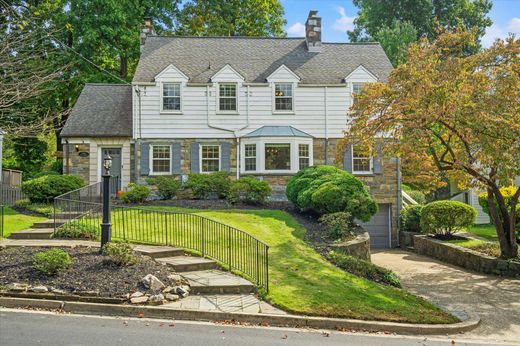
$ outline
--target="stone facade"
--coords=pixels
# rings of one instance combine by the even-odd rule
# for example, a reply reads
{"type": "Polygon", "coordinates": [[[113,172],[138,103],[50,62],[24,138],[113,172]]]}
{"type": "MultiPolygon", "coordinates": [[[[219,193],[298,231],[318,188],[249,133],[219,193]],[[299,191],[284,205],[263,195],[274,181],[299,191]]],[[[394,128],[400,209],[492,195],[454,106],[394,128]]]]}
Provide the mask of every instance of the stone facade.
{"type": "Polygon", "coordinates": [[[433,239],[425,235],[416,235],[414,238],[414,249],[419,254],[436,258],[442,261],[462,267],[471,270],[484,273],[506,276],[516,277],[520,277],[520,262],[510,261],[485,255],[473,250],[465,248],[449,243],[433,239]]]}
{"type": "Polygon", "coordinates": [[[64,154],[64,174],[69,174],[73,175],[78,176],[84,179],[85,183],[89,184],[90,166],[90,160],[89,156],[81,156],[80,153],[90,153],[90,144],[83,144],[85,143],[77,144],[70,144],[64,144],[63,148],[64,154]]]}

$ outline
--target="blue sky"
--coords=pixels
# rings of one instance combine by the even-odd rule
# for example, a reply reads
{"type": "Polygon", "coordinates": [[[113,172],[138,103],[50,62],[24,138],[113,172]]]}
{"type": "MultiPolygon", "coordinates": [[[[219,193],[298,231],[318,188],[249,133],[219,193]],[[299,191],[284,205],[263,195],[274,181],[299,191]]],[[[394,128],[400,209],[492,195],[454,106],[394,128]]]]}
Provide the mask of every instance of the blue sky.
{"type": "MultiPolygon", "coordinates": [[[[319,14],[322,18],[322,30],[323,40],[327,42],[346,42],[348,39],[345,31],[353,28],[353,21],[357,14],[357,8],[353,5],[351,0],[280,0],[285,9],[285,16],[288,22],[285,29],[290,37],[304,36],[304,26],[309,10],[314,9],[319,11],[319,14]]],[[[496,37],[505,38],[510,31],[520,36],[520,0],[493,0],[493,7],[489,15],[493,21],[493,25],[487,29],[486,33],[482,41],[484,46],[489,46],[496,37]]]]}

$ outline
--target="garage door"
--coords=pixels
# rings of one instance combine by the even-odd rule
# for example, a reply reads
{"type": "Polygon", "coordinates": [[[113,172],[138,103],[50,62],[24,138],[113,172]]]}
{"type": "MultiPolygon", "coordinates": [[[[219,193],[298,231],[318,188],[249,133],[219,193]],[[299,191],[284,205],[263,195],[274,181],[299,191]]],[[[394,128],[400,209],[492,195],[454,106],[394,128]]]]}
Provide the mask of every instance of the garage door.
{"type": "Polygon", "coordinates": [[[379,211],[372,218],[369,222],[360,224],[368,231],[370,237],[370,243],[372,248],[390,248],[390,204],[379,204],[379,211]]]}

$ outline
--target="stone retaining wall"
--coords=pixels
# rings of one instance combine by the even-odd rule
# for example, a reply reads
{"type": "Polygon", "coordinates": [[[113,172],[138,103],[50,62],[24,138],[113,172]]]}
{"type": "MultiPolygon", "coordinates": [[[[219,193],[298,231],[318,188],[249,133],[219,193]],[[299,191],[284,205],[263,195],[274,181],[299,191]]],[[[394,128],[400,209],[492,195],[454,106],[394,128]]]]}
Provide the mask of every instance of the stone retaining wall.
{"type": "Polygon", "coordinates": [[[465,248],[449,243],[434,239],[425,235],[416,235],[414,238],[414,249],[418,254],[430,256],[451,264],[457,265],[467,269],[483,273],[514,277],[520,276],[520,262],[509,261],[485,255],[473,250],[465,248]]]}
{"type": "Polygon", "coordinates": [[[337,244],[333,244],[329,247],[339,250],[352,256],[364,260],[371,261],[370,250],[370,237],[368,232],[364,232],[356,237],[355,239],[341,243],[337,244]]]}

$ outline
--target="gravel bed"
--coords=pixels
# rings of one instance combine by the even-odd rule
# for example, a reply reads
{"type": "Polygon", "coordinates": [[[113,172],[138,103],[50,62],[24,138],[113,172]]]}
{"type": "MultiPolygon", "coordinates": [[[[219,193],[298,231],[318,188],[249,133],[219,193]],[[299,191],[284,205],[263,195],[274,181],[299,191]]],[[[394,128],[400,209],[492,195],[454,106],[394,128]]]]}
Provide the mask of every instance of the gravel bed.
{"type": "Polygon", "coordinates": [[[119,297],[137,291],[153,294],[159,293],[145,288],[141,282],[142,278],[148,274],[154,275],[166,285],[174,286],[175,282],[167,277],[174,272],[165,265],[159,264],[149,257],[137,255],[138,262],[134,265],[119,267],[107,261],[107,257],[99,255],[98,249],[82,247],[62,249],[69,253],[72,259],[72,267],[55,276],[46,276],[35,269],[32,263],[32,256],[38,252],[48,250],[48,248],[22,247],[14,247],[0,250],[0,286],[6,286],[12,283],[22,283],[34,286],[39,285],[56,288],[70,293],[90,291],[99,291],[99,296],[108,297],[119,297]]]}

